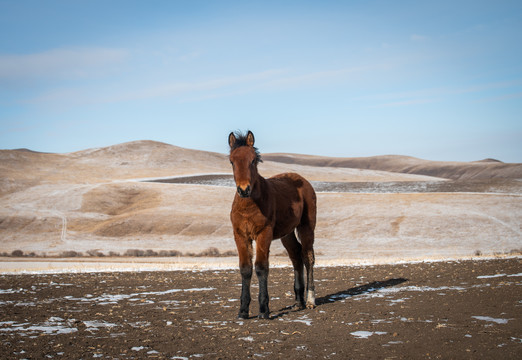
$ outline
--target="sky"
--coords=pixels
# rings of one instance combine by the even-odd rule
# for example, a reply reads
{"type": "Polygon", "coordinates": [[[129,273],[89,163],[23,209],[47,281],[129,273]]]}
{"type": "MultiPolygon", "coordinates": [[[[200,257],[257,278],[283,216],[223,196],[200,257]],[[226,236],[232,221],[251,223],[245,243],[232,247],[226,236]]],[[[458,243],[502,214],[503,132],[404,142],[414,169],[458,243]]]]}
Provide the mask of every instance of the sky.
{"type": "Polygon", "coordinates": [[[0,149],[28,148],[36,151],[65,153],[138,140],[154,140],[188,148],[227,153],[229,132],[251,129],[261,152],[284,152],[345,157],[397,154],[432,160],[473,161],[491,157],[506,162],[522,162],[522,1],[443,0],[435,1],[228,1],[36,0],[0,0],[0,149]]]}

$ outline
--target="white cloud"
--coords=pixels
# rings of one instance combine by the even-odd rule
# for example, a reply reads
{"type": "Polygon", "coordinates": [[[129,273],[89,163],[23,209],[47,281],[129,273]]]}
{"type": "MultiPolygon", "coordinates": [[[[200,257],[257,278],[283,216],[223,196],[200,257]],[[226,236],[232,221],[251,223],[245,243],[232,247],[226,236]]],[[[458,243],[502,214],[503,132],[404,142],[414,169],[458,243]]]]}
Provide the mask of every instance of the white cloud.
{"type": "Polygon", "coordinates": [[[30,99],[21,101],[23,103],[44,105],[61,104],[65,103],[78,105],[83,104],[110,103],[158,98],[169,98],[176,97],[183,101],[194,101],[226,96],[240,93],[276,77],[281,74],[284,70],[267,70],[259,72],[236,75],[217,77],[199,81],[175,82],[158,83],[143,87],[140,81],[127,83],[121,86],[100,88],[82,87],[76,87],[54,88],[30,99]]]}
{"type": "Polygon", "coordinates": [[[200,58],[200,57],[202,54],[202,52],[198,51],[194,51],[190,52],[181,56],[178,56],[177,59],[182,62],[187,62],[200,58]]]}
{"type": "Polygon", "coordinates": [[[504,101],[522,98],[522,92],[517,92],[519,93],[511,93],[498,96],[492,96],[478,100],[477,102],[489,102],[504,101]]]}
{"type": "Polygon", "coordinates": [[[302,74],[281,77],[273,79],[267,82],[264,86],[275,88],[299,87],[304,86],[326,84],[334,82],[344,81],[350,77],[354,77],[361,74],[371,73],[373,71],[386,69],[390,66],[377,64],[378,65],[371,65],[338,69],[310,72],[302,74]]]}
{"type": "Polygon", "coordinates": [[[208,77],[205,79],[190,81],[153,81],[148,84],[144,84],[143,76],[138,76],[134,80],[131,76],[120,82],[114,82],[110,85],[94,88],[90,85],[71,87],[53,87],[29,99],[20,101],[24,103],[46,105],[69,103],[78,105],[82,104],[113,103],[129,101],[153,99],[167,99],[172,98],[182,102],[189,102],[233,96],[259,91],[270,91],[276,89],[299,88],[305,86],[321,86],[339,82],[345,82],[348,78],[352,84],[358,76],[387,68],[387,65],[370,65],[366,66],[299,73],[295,73],[288,69],[272,69],[256,72],[233,75],[208,77]]]}
{"type": "Polygon", "coordinates": [[[462,95],[471,94],[484,94],[485,97],[493,90],[501,89],[506,90],[513,89],[509,95],[497,96],[489,96],[478,101],[492,101],[507,100],[519,97],[521,93],[517,91],[522,83],[521,79],[503,82],[476,84],[466,87],[444,87],[412,90],[412,91],[386,93],[378,94],[374,94],[352,98],[355,101],[372,102],[378,104],[370,106],[374,108],[403,106],[425,104],[430,103],[439,102],[462,95]]]}
{"type": "Polygon", "coordinates": [[[107,48],[65,48],[63,49],[54,49],[38,53],[28,54],[8,54],[0,55],[0,79],[9,79],[7,80],[65,77],[83,77],[91,74],[105,71],[108,65],[120,64],[128,55],[127,50],[107,48]]]}
{"type": "Polygon", "coordinates": [[[408,100],[400,101],[385,103],[374,106],[372,107],[376,108],[397,107],[405,106],[418,105],[433,103],[438,101],[441,99],[411,99],[413,100],[408,100]]]}
{"type": "Polygon", "coordinates": [[[413,34],[411,35],[410,36],[410,40],[419,42],[420,41],[425,41],[429,38],[426,36],[417,34],[413,34]]]}
{"type": "Polygon", "coordinates": [[[268,70],[260,72],[218,77],[202,81],[186,82],[175,82],[159,84],[135,91],[125,92],[115,96],[109,101],[117,101],[134,100],[163,97],[167,97],[189,95],[197,93],[201,94],[208,91],[221,90],[235,86],[249,86],[264,82],[281,74],[284,70],[268,70]]]}

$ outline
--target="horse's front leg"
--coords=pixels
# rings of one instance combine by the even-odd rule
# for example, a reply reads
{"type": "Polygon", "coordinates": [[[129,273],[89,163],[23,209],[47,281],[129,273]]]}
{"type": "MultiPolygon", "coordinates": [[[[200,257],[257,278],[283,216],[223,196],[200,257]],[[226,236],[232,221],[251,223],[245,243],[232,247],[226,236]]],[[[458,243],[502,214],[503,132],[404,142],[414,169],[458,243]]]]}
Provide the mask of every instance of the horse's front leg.
{"type": "Polygon", "coordinates": [[[264,319],[269,319],[269,304],[268,285],[269,263],[269,250],[272,239],[272,233],[271,229],[267,229],[259,234],[256,240],[256,255],[255,268],[259,283],[259,313],[258,317],[264,319]]]}
{"type": "Polygon", "coordinates": [[[242,281],[242,288],[240,302],[240,308],[238,318],[248,319],[249,315],[249,307],[251,299],[250,290],[251,281],[252,273],[252,240],[250,239],[235,235],[235,239],[238,252],[239,256],[239,264],[242,281]]]}

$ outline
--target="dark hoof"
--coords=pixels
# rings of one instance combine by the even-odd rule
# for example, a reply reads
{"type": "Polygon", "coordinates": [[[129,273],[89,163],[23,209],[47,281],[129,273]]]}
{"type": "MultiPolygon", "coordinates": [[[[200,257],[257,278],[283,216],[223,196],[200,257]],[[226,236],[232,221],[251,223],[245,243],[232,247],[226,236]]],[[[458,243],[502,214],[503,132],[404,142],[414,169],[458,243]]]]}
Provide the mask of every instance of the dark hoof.
{"type": "Polygon", "coordinates": [[[269,313],[268,312],[266,313],[260,313],[258,316],[259,319],[270,319],[269,313]]]}
{"type": "Polygon", "coordinates": [[[247,319],[249,318],[249,314],[247,313],[239,313],[238,315],[238,319],[247,319]]]}
{"type": "Polygon", "coordinates": [[[293,305],[293,308],[297,310],[302,310],[306,308],[305,304],[303,303],[297,303],[293,305]]]}

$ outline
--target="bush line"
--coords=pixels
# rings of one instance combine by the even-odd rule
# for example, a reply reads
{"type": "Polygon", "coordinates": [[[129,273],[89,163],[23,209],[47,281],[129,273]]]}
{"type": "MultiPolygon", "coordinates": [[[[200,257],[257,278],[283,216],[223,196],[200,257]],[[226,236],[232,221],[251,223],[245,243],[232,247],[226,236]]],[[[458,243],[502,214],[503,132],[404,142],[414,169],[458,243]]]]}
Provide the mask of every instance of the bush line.
{"type": "Polygon", "coordinates": [[[237,250],[229,250],[222,252],[218,249],[214,247],[210,247],[198,253],[189,252],[183,253],[177,250],[162,250],[156,251],[149,249],[145,250],[137,249],[128,249],[125,253],[121,254],[119,252],[109,251],[108,253],[104,253],[98,249],[94,250],[88,250],[85,254],[82,252],[70,250],[71,251],[63,251],[58,255],[51,256],[45,253],[39,254],[32,252],[27,254],[20,250],[15,250],[10,253],[4,252],[0,253],[0,256],[5,257],[32,257],[55,258],[93,257],[222,257],[237,256],[237,250]]]}

